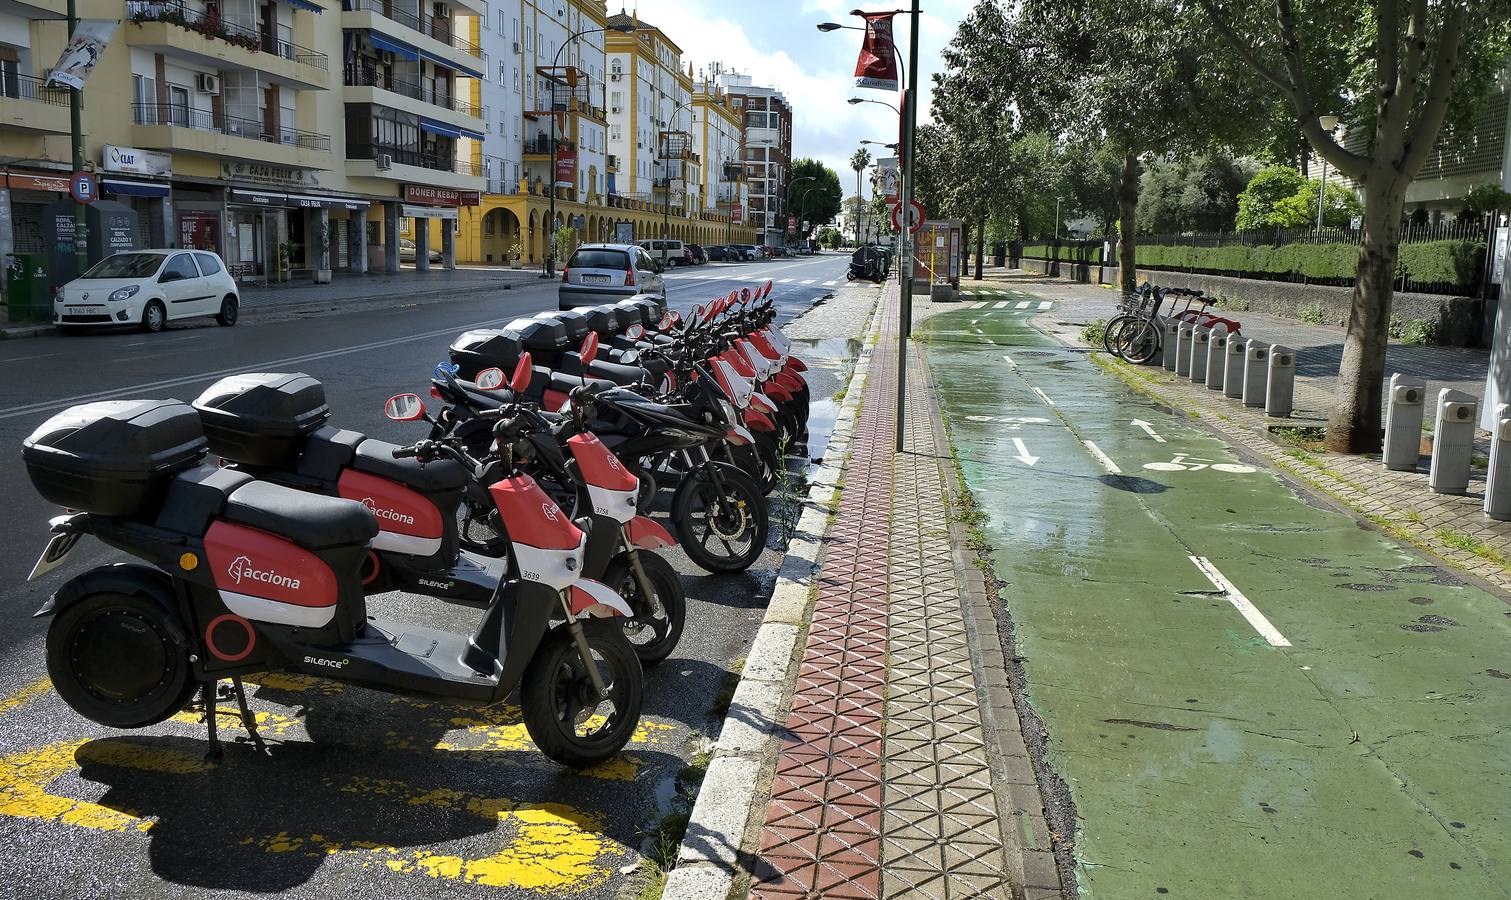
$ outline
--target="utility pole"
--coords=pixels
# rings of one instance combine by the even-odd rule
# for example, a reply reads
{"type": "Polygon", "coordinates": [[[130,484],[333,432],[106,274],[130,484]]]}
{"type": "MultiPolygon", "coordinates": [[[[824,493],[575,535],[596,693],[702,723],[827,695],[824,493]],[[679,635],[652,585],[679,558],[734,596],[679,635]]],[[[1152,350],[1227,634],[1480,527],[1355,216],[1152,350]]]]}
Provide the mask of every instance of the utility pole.
{"type": "Polygon", "coordinates": [[[906,395],[906,366],[908,343],[911,331],[911,299],[913,275],[913,242],[908,226],[910,221],[914,172],[916,133],[916,103],[920,15],[919,0],[912,0],[910,15],[909,58],[907,69],[908,81],[904,96],[904,119],[905,143],[903,149],[899,220],[902,225],[900,239],[903,250],[899,253],[901,293],[899,330],[895,450],[901,453],[904,443],[904,426],[906,395]]]}
{"type": "MultiPolygon", "coordinates": [[[[82,97],[80,89],[70,87],[71,144],[72,166],[75,173],[83,171],[84,159],[81,116],[82,112],[82,97]]],[[[87,207],[75,198],[74,205],[74,234],[77,274],[82,275],[88,268],[88,240],[87,207]]],[[[71,41],[78,24],[76,0],[68,0],[66,9],[68,36],[71,41]]]]}

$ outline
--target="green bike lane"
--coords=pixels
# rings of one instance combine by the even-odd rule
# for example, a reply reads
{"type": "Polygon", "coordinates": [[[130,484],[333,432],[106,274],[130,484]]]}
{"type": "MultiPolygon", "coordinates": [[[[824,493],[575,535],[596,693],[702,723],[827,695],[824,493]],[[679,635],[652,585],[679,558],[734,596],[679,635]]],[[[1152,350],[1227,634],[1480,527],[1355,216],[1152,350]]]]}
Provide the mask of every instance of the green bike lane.
{"type": "Polygon", "coordinates": [[[1309,502],[1268,471],[1233,455],[1219,438],[1158,407],[1098,369],[1088,358],[1041,335],[1012,306],[947,312],[919,327],[940,401],[968,485],[979,504],[1027,678],[1027,697],[1049,732],[1049,763],[1067,784],[1079,818],[1073,846],[1082,897],[1511,897],[1511,739],[1511,606],[1334,511],[1309,502]]]}

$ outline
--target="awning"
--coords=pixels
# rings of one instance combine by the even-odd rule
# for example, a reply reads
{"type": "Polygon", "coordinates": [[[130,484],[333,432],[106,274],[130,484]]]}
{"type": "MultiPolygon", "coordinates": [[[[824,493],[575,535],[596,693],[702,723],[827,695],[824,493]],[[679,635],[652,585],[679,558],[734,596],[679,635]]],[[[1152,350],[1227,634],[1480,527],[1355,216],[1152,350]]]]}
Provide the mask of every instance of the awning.
{"type": "Polygon", "coordinates": [[[280,207],[284,205],[285,195],[281,193],[235,189],[231,189],[229,198],[230,202],[263,206],[275,206],[280,207]]]}
{"type": "Polygon", "coordinates": [[[320,5],[309,0],[284,0],[290,5],[296,8],[321,14],[325,10],[320,5]]]}
{"type": "Polygon", "coordinates": [[[482,79],[486,77],[481,68],[474,68],[464,65],[460,65],[448,58],[433,54],[422,50],[419,54],[434,64],[442,67],[459,71],[471,77],[482,79]]]}
{"type": "Polygon", "coordinates": [[[170,193],[170,185],[165,183],[136,181],[112,178],[101,178],[101,185],[103,190],[108,193],[119,195],[142,197],[167,197],[170,193]]]}
{"type": "Polygon", "coordinates": [[[385,50],[413,61],[418,61],[420,57],[419,51],[408,45],[393,39],[381,35],[376,32],[369,32],[369,41],[376,49],[385,50]]]}
{"type": "Polygon", "coordinates": [[[442,136],[458,139],[465,137],[475,140],[481,141],[485,138],[480,132],[451,125],[422,117],[419,120],[419,126],[422,130],[442,136]]]}
{"type": "Polygon", "coordinates": [[[287,206],[299,208],[322,208],[356,210],[362,210],[369,207],[370,201],[352,198],[320,197],[305,195],[288,194],[285,199],[287,206]]]}

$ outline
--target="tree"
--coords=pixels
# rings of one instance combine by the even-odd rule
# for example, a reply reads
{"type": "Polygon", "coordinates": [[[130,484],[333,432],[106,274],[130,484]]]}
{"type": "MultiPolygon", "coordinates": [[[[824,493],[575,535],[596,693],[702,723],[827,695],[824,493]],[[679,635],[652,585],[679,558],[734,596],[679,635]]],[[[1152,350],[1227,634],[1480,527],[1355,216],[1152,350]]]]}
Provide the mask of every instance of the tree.
{"type": "Polygon", "coordinates": [[[1381,402],[1391,304],[1405,191],[1425,162],[1446,122],[1452,131],[1478,103],[1497,68],[1503,64],[1511,12],[1507,0],[1413,0],[1409,5],[1399,0],[1270,0],[1262,3],[1233,0],[1198,0],[1214,30],[1264,83],[1289,106],[1311,147],[1338,171],[1358,184],[1363,197],[1362,234],[1341,365],[1337,398],[1330,413],[1325,446],[1334,451],[1357,453],[1376,451],[1381,445],[1381,402]],[[1337,115],[1357,139],[1342,143],[1319,121],[1322,114],[1337,115]]]}
{"type": "Polygon", "coordinates": [[[1469,218],[1476,219],[1488,213],[1511,211],[1511,194],[1505,191],[1495,184],[1483,184],[1473,188],[1465,195],[1465,212],[1469,213],[1469,218]]]}
{"type": "MultiPolygon", "coordinates": [[[[863,172],[869,165],[872,159],[870,152],[865,147],[859,147],[850,159],[850,164],[856,175],[856,197],[860,198],[862,193],[861,188],[861,176],[863,172]]],[[[858,246],[861,241],[861,221],[858,214],[855,219],[855,241],[858,246]]]]}
{"type": "Polygon", "coordinates": [[[1272,165],[1259,169],[1238,197],[1235,226],[1239,230],[1254,230],[1275,226],[1274,208],[1282,201],[1297,194],[1303,187],[1306,180],[1296,169],[1281,165],[1272,165]]]}
{"type": "Polygon", "coordinates": [[[798,217],[799,221],[806,220],[812,225],[824,224],[833,220],[840,210],[842,190],[838,174],[821,162],[810,158],[801,158],[794,161],[789,171],[788,188],[790,196],[784,198],[786,214],[798,217]],[[798,179],[808,177],[814,180],[796,183],[798,179]]]}

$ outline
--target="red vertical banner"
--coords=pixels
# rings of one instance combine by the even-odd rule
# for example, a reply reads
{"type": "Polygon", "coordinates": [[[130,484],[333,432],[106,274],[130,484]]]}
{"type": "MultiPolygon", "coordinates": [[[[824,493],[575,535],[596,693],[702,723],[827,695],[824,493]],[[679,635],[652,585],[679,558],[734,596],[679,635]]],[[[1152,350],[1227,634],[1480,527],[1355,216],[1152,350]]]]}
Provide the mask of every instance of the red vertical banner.
{"type": "Polygon", "coordinates": [[[863,14],[866,24],[864,41],[857,62],[855,73],[857,87],[897,92],[899,88],[898,63],[893,32],[893,12],[863,14]]]}
{"type": "Polygon", "coordinates": [[[565,146],[558,146],[555,162],[555,182],[558,187],[574,187],[576,183],[577,153],[575,149],[565,146]]]}

